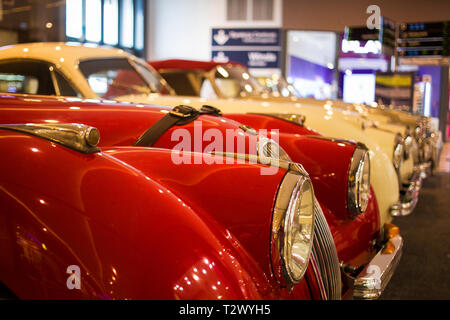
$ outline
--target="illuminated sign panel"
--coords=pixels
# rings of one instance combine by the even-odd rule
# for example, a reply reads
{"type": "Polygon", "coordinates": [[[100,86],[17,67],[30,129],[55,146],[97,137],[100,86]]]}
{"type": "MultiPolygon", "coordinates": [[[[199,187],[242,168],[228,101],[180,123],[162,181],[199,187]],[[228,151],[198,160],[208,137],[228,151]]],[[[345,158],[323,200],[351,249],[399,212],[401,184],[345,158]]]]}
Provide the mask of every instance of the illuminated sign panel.
{"type": "Polygon", "coordinates": [[[250,68],[280,68],[281,59],[281,33],[280,29],[272,28],[258,28],[254,29],[246,28],[218,28],[212,30],[212,60],[219,62],[225,62],[232,61],[240,63],[250,68]]]}

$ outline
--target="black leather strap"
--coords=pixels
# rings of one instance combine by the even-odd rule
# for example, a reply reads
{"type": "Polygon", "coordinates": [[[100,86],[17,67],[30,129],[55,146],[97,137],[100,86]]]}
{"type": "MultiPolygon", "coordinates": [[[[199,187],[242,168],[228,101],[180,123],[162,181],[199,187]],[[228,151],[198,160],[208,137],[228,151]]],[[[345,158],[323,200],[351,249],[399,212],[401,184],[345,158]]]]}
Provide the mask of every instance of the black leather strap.
{"type": "Polygon", "coordinates": [[[192,107],[184,105],[180,105],[175,107],[146,131],[134,144],[134,146],[149,147],[153,146],[154,144],[167,130],[176,125],[183,125],[193,121],[198,118],[200,112],[192,107]]]}
{"type": "Polygon", "coordinates": [[[183,125],[191,122],[198,118],[199,115],[203,114],[215,116],[222,116],[220,109],[212,106],[207,105],[203,105],[199,111],[192,107],[184,105],[179,105],[174,108],[146,131],[134,144],[134,146],[150,147],[154,145],[159,138],[168,130],[172,127],[176,125],[183,125]]]}

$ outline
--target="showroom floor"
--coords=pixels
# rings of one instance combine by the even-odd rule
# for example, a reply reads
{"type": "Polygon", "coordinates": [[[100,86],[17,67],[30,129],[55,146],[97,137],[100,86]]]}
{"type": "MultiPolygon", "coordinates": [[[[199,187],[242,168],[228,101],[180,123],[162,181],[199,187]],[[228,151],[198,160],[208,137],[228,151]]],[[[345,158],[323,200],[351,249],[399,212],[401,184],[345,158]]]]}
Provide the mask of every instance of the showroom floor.
{"type": "Polygon", "coordinates": [[[439,172],[425,181],[417,207],[411,216],[395,219],[394,223],[399,226],[405,240],[403,256],[398,268],[382,297],[384,299],[450,299],[450,143],[446,143],[441,156],[439,172]]]}

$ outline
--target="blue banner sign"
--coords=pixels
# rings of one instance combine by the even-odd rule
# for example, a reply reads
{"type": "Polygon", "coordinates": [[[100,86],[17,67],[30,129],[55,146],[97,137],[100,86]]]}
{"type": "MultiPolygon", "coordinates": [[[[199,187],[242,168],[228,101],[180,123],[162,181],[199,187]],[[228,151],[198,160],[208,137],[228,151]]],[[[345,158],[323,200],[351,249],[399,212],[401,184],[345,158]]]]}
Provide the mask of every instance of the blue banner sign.
{"type": "Polygon", "coordinates": [[[270,28],[272,29],[267,29],[231,28],[218,28],[212,30],[212,45],[215,46],[281,46],[280,35],[280,29],[270,28]]]}
{"type": "Polygon", "coordinates": [[[217,62],[236,62],[246,66],[249,68],[279,68],[280,55],[280,51],[212,51],[212,59],[217,62]]]}
{"type": "Polygon", "coordinates": [[[247,28],[214,28],[212,31],[212,59],[219,62],[227,62],[231,61],[240,63],[250,68],[280,68],[281,36],[281,30],[274,28],[257,28],[253,29],[247,28]]]}

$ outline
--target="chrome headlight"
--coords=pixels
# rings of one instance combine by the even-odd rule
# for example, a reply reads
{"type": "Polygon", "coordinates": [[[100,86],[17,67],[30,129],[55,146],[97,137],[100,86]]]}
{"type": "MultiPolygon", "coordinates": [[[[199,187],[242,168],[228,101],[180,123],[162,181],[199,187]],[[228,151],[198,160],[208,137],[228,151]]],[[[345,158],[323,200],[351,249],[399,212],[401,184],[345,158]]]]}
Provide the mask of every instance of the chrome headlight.
{"type": "Polygon", "coordinates": [[[404,155],[404,143],[403,139],[399,133],[396,137],[395,142],[394,150],[393,155],[393,163],[396,170],[399,171],[403,161],[404,155]]]}
{"type": "Polygon", "coordinates": [[[424,122],[419,120],[414,130],[414,135],[416,139],[418,142],[423,140],[424,138],[425,140],[426,132],[426,125],[423,123],[424,122]]]}
{"type": "Polygon", "coordinates": [[[348,195],[347,199],[348,203],[348,209],[356,215],[362,213],[366,210],[368,204],[370,192],[370,164],[369,153],[367,149],[364,145],[358,145],[354,152],[351,162],[350,167],[348,181],[348,195]]]}
{"type": "Polygon", "coordinates": [[[421,136],[422,129],[420,125],[416,125],[414,132],[415,138],[418,140],[420,140],[422,135],[421,136]]]}
{"type": "Polygon", "coordinates": [[[263,136],[259,136],[258,138],[257,147],[257,155],[258,155],[279,160],[283,160],[291,162],[293,161],[291,159],[285,150],[276,142],[273,140],[263,136]]]}
{"type": "Polygon", "coordinates": [[[302,278],[307,268],[311,251],[313,241],[314,223],[314,195],[312,183],[307,175],[302,170],[300,165],[292,164],[298,170],[291,170],[285,175],[278,192],[273,213],[271,245],[271,257],[273,270],[277,279],[282,285],[291,286],[299,282],[302,278]]]}
{"type": "Polygon", "coordinates": [[[403,146],[404,152],[404,156],[403,154],[404,160],[410,159],[408,158],[410,157],[413,143],[413,139],[409,134],[404,140],[403,146]]]}

